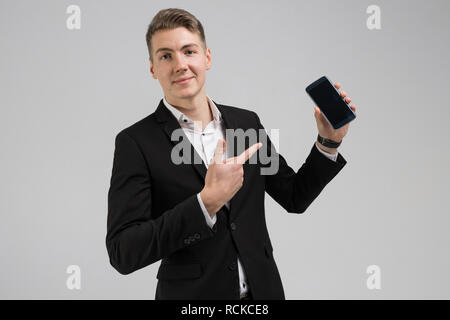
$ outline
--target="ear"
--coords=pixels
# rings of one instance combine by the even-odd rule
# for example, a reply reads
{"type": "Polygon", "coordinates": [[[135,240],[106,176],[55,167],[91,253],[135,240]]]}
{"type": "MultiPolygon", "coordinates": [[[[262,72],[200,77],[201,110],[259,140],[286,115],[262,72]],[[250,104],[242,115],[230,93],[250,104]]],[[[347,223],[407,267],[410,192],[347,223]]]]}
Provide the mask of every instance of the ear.
{"type": "Polygon", "coordinates": [[[151,73],[153,78],[156,79],[157,79],[157,78],[154,72],[154,67],[149,57],[150,67],[150,73],[151,73]]]}
{"type": "Polygon", "coordinates": [[[209,70],[211,68],[212,60],[212,56],[210,48],[207,48],[206,53],[206,70],[209,70]]]}

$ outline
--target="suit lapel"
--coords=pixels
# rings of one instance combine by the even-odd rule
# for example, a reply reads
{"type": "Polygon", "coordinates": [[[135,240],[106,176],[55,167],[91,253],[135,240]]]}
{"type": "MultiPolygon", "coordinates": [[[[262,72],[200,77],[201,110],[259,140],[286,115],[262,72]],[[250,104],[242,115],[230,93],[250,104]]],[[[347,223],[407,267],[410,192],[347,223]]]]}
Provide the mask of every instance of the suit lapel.
{"type": "MultiPolygon", "coordinates": [[[[172,141],[171,137],[174,130],[181,128],[177,120],[164,104],[162,98],[155,113],[156,120],[161,125],[163,130],[174,146],[181,141],[172,141]]],[[[207,170],[206,165],[191,143],[189,143],[191,155],[191,164],[194,168],[203,182],[204,182],[207,170]],[[194,157],[198,157],[199,161],[194,161],[194,157]]],[[[220,112],[224,121],[224,125],[225,129],[237,129],[236,121],[227,108],[217,103],[213,100],[220,112]]],[[[239,192],[230,200],[230,218],[232,218],[231,214],[233,206],[239,198],[239,192]]],[[[237,144],[234,142],[234,150],[231,151],[231,156],[236,156],[237,148],[237,144]]],[[[182,130],[182,139],[187,139],[184,141],[189,141],[183,130],[182,130]]],[[[230,153],[228,149],[226,153],[230,153]]],[[[246,167],[244,163],[244,171],[246,167]]],[[[228,211],[225,205],[224,208],[228,211]]]]}
{"type": "Polygon", "coordinates": [[[166,134],[171,142],[174,146],[181,141],[188,141],[190,148],[190,154],[191,164],[199,175],[202,181],[204,181],[206,174],[207,169],[205,164],[193,146],[189,141],[188,137],[185,135],[183,130],[181,130],[182,136],[179,141],[173,140],[171,139],[173,131],[176,129],[182,129],[178,122],[170,111],[165,106],[162,99],[155,113],[156,118],[158,122],[162,127],[163,130],[166,134]],[[199,160],[194,161],[195,157],[199,160]]]}

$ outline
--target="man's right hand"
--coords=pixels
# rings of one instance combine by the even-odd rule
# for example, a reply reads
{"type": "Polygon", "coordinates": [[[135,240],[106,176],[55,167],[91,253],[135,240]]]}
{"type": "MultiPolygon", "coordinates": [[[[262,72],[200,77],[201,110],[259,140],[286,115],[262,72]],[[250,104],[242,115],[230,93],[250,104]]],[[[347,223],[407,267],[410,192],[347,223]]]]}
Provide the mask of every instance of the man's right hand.
{"type": "Polygon", "coordinates": [[[209,164],[205,180],[205,185],[200,195],[204,205],[210,216],[212,216],[227,202],[232,198],[243,185],[243,165],[262,145],[262,143],[256,143],[250,147],[238,156],[223,160],[223,155],[226,148],[226,143],[224,139],[219,139],[214,154],[212,162],[209,164]]]}

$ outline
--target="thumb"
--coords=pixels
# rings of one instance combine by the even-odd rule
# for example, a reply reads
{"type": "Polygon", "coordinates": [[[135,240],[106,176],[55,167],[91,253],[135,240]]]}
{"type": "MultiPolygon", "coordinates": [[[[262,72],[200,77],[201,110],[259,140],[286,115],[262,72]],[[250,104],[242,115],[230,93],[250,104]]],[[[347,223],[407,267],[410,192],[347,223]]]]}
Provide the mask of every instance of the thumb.
{"type": "Polygon", "coordinates": [[[217,145],[215,149],[213,159],[213,163],[223,163],[223,155],[226,144],[225,140],[223,139],[219,139],[217,143],[217,145]]]}

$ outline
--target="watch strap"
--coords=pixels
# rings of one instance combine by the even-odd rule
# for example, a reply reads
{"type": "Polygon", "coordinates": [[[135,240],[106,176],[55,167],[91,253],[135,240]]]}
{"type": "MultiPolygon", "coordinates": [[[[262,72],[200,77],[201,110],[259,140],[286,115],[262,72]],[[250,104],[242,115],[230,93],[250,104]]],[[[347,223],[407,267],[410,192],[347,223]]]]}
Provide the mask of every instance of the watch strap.
{"type": "Polygon", "coordinates": [[[332,148],[336,148],[339,147],[342,141],[341,142],[337,142],[326,138],[324,138],[319,135],[318,136],[317,141],[321,144],[326,147],[332,148]]]}

